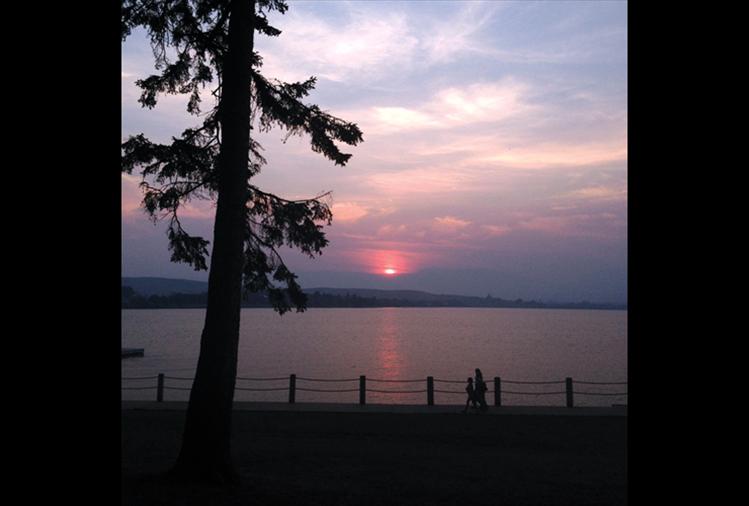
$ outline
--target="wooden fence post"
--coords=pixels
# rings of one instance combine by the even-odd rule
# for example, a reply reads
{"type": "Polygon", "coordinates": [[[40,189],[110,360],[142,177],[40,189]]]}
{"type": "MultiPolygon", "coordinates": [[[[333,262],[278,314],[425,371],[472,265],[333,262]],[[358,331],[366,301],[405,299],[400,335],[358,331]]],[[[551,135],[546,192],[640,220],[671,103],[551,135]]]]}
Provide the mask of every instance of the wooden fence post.
{"type": "Polygon", "coordinates": [[[434,404],[434,380],[432,376],[428,376],[427,379],[427,401],[429,406],[433,406],[434,404]]]}
{"type": "Polygon", "coordinates": [[[163,372],[158,374],[157,387],[157,402],[162,402],[163,400],[164,384],[164,376],[163,372]]]}
{"type": "Polygon", "coordinates": [[[366,379],[365,375],[361,375],[360,377],[359,400],[359,404],[361,405],[365,405],[366,401],[366,379]]]}
{"type": "Polygon", "coordinates": [[[296,375],[291,373],[289,381],[289,403],[294,404],[295,402],[295,393],[296,379],[296,375]]]}
{"type": "Polygon", "coordinates": [[[500,377],[494,377],[494,405],[497,406],[501,406],[501,381],[500,377]]]}
{"type": "Polygon", "coordinates": [[[568,408],[572,408],[573,406],[573,381],[571,377],[567,377],[566,380],[566,404],[568,408]]]}

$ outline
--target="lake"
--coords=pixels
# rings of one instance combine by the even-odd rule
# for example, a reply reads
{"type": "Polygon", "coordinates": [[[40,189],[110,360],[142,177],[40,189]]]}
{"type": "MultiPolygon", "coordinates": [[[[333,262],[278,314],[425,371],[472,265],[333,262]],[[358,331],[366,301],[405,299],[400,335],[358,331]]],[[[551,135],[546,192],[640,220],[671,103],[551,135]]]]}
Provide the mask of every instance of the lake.
{"type": "MultiPolygon", "coordinates": [[[[303,313],[288,313],[281,316],[269,309],[242,309],[238,367],[238,378],[279,378],[266,381],[237,380],[236,401],[288,401],[289,374],[297,374],[296,402],[358,402],[359,375],[367,375],[367,388],[384,392],[367,391],[367,403],[426,404],[426,376],[435,377],[435,404],[461,404],[465,402],[464,383],[478,366],[492,391],[494,376],[502,378],[502,405],[565,405],[565,377],[575,380],[575,406],[602,406],[627,403],[626,395],[589,395],[626,393],[628,385],[597,385],[593,382],[627,382],[627,311],[599,310],[469,308],[312,308],[303,313]],[[343,392],[316,392],[310,390],[356,390],[343,392]],[[419,392],[415,393],[386,393],[395,390],[419,392]],[[559,382],[548,384],[527,384],[523,382],[559,382]],[[249,391],[240,388],[280,390],[249,391]],[[407,380],[412,382],[396,383],[392,380],[407,380]],[[348,380],[339,382],[310,380],[348,380]]],[[[123,379],[122,400],[155,399],[156,374],[166,374],[164,400],[187,400],[197,361],[205,309],[122,310],[122,347],[145,348],[145,357],[122,359],[122,377],[146,379],[123,379]]],[[[488,393],[487,400],[492,405],[494,394],[488,393]]]]}

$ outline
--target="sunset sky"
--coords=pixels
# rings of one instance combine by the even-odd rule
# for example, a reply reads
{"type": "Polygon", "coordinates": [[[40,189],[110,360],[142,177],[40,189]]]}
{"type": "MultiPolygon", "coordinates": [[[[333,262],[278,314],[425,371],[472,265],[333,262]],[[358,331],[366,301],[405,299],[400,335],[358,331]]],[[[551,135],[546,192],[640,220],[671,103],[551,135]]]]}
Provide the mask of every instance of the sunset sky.
{"type": "MultiPolygon", "coordinates": [[[[293,137],[284,143],[281,130],[258,135],[269,163],[253,183],[287,198],[303,198],[332,190],[333,225],[327,228],[331,243],[315,261],[289,251],[286,263],[299,274],[304,287],[319,286],[423,289],[431,292],[545,300],[627,302],[627,2],[291,1],[287,14],[270,13],[271,23],[283,31],[279,38],[256,35],[256,48],[264,57],[263,74],[291,82],[317,75],[318,83],[308,100],[334,115],[359,124],[365,141],[357,147],[342,146],[354,156],[344,168],[311,151],[306,137],[293,137]]],[[[143,32],[138,31],[122,45],[122,137],[141,133],[163,143],[200,120],[186,112],[186,96],[162,97],[155,110],[141,109],[134,81],[153,73],[153,56],[143,32]]],[[[154,276],[208,279],[188,266],[170,263],[164,223],[152,224],[139,206],[138,176],[122,175],[123,276],[154,276]]],[[[189,231],[212,240],[213,208],[208,203],[189,207],[183,220],[189,231]]],[[[206,89],[204,110],[213,104],[206,89]]]]}

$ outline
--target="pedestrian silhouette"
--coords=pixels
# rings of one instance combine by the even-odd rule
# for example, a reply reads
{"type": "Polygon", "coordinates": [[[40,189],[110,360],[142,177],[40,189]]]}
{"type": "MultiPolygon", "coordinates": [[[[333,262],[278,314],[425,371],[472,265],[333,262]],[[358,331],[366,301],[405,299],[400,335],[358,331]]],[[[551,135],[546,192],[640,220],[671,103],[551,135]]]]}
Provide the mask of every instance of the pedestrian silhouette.
{"type": "Polygon", "coordinates": [[[465,389],[468,395],[463,413],[467,413],[469,405],[472,404],[473,409],[477,408],[477,402],[475,390],[473,382],[473,378],[469,377],[467,380],[467,385],[465,389]]]}
{"type": "Polygon", "coordinates": [[[475,368],[475,396],[480,406],[480,411],[486,411],[488,408],[485,398],[485,394],[487,390],[487,386],[483,379],[483,376],[479,368],[475,368]]]}

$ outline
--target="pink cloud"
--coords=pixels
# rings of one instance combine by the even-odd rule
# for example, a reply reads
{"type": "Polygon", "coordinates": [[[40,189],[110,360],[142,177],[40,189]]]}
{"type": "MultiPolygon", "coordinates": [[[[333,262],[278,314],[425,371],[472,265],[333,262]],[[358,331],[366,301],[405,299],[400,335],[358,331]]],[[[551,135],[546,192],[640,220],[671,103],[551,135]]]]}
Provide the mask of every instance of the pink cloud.
{"type": "Polygon", "coordinates": [[[433,222],[433,226],[436,230],[452,232],[464,229],[471,224],[471,221],[465,220],[460,219],[452,216],[445,216],[443,217],[438,217],[434,218],[433,222]]]}
{"type": "Polygon", "coordinates": [[[504,235],[511,231],[511,228],[507,226],[493,225],[482,225],[481,228],[487,232],[489,236],[494,236],[492,237],[500,236],[504,235]]]}
{"type": "Polygon", "coordinates": [[[142,194],[138,186],[140,182],[140,178],[126,174],[122,174],[121,179],[121,207],[123,217],[132,215],[138,212],[142,212],[140,205],[142,198],[142,194]]]}
{"type": "Polygon", "coordinates": [[[377,236],[391,236],[395,235],[402,234],[407,231],[408,227],[404,224],[397,225],[387,224],[380,227],[377,231],[377,236]]]}
{"type": "Polygon", "coordinates": [[[382,274],[385,269],[392,269],[402,274],[417,271],[426,263],[425,255],[419,252],[398,249],[357,247],[354,246],[345,252],[346,262],[348,265],[358,270],[371,273],[382,274]]]}
{"type": "Polygon", "coordinates": [[[340,202],[334,204],[332,207],[333,217],[335,221],[351,223],[356,222],[368,214],[368,210],[362,206],[353,202],[340,202]]]}
{"type": "MultiPolygon", "coordinates": [[[[121,210],[123,218],[128,219],[146,219],[146,214],[141,204],[143,199],[143,194],[139,185],[142,180],[140,177],[127,174],[122,174],[121,179],[121,210]]],[[[195,199],[183,204],[179,210],[179,216],[181,217],[205,220],[212,220],[215,215],[215,202],[208,200],[195,199]]]]}
{"type": "Polygon", "coordinates": [[[529,86],[515,79],[504,79],[496,82],[482,82],[470,84],[460,87],[451,87],[438,90],[427,100],[419,104],[407,106],[396,104],[382,104],[363,109],[344,111],[345,117],[357,117],[363,129],[370,136],[395,134],[402,132],[426,130],[447,130],[459,128],[478,123],[498,123],[513,117],[530,114],[540,109],[530,104],[526,98],[530,91],[529,86]]]}
{"type": "Polygon", "coordinates": [[[616,200],[627,201],[627,189],[618,187],[592,186],[570,192],[567,196],[574,198],[579,198],[587,200],[616,200]]]}

